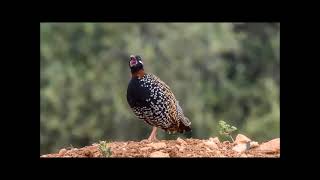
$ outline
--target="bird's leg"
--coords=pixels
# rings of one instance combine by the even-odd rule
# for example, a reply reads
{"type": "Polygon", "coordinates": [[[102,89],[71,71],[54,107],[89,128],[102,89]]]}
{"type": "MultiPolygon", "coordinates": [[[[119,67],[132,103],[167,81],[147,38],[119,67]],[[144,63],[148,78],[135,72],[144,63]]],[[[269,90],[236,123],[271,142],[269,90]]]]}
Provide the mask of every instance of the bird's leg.
{"type": "Polygon", "coordinates": [[[158,139],[156,137],[157,127],[153,127],[153,129],[148,139],[150,141],[157,141],[158,139]]]}

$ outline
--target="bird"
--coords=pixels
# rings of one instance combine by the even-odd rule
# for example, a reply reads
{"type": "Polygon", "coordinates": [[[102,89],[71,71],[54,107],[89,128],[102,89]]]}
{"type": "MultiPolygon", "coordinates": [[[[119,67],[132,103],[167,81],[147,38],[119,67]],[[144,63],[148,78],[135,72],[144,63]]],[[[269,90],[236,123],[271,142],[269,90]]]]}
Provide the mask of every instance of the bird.
{"type": "Polygon", "coordinates": [[[153,74],[145,72],[142,57],[139,55],[130,55],[129,62],[129,66],[131,73],[131,78],[128,84],[127,93],[127,101],[130,107],[137,118],[143,121],[149,125],[153,127],[149,137],[148,137],[147,141],[158,141],[157,136],[157,128],[164,130],[168,134],[182,133],[192,131],[191,126],[191,121],[185,116],[183,111],[178,101],[169,86],[159,78],[153,74]]]}

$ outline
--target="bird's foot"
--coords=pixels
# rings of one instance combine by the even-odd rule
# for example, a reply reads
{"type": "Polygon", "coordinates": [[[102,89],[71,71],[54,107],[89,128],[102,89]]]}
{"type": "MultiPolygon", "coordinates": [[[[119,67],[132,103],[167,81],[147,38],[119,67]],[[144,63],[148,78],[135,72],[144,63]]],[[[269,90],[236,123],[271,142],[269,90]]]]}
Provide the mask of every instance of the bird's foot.
{"type": "Polygon", "coordinates": [[[157,132],[156,134],[157,128],[158,127],[153,127],[153,129],[148,139],[149,142],[152,142],[159,141],[156,137],[157,132]]]}

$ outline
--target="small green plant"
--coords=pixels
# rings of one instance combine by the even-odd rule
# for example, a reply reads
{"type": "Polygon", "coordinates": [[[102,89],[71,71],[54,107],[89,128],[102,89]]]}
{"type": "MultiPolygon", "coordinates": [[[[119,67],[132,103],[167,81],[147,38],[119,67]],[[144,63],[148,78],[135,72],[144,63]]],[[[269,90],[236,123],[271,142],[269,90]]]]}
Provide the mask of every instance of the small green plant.
{"type": "Polygon", "coordinates": [[[111,149],[112,148],[108,147],[108,143],[107,143],[104,141],[100,141],[99,145],[98,147],[103,157],[110,157],[112,153],[111,150],[111,149]]]}
{"type": "Polygon", "coordinates": [[[237,130],[237,128],[228,124],[224,121],[220,120],[219,123],[219,127],[218,125],[219,130],[219,134],[222,135],[230,137],[234,143],[234,140],[231,135],[233,132],[237,130]]]}
{"type": "Polygon", "coordinates": [[[72,150],[74,148],[72,144],[70,144],[69,147],[65,148],[68,150],[72,150]]]}

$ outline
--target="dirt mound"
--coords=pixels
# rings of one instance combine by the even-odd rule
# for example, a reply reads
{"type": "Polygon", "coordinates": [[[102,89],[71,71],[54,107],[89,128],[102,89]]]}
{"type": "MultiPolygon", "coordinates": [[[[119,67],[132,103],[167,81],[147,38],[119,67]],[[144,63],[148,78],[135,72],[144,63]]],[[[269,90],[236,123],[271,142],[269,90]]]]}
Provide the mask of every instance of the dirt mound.
{"type": "MultiPolygon", "coordinates": [[[[110,147],[111,153],[111,157],[181,157],[276,157],[280,157],[280,138],[264,143],[260,145],[256,142],[231,143],[227,141],[221,143],[217,138],[211,138],[207,140],[193,139],[182,139],[178,138],[177,140],[163,140],[155,142],[151,142],[144,140],[138,142],[134,141],[120,142],[112,142],[108,143],[108,147],[110,147]]],[[[42,157],[104,157],[99,149],[99,144],[93,144],[93,145],[84,147],[79,149],[75,148],[69,149],[61,149],[59,153],[43,155],[42,157]]]]}

